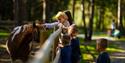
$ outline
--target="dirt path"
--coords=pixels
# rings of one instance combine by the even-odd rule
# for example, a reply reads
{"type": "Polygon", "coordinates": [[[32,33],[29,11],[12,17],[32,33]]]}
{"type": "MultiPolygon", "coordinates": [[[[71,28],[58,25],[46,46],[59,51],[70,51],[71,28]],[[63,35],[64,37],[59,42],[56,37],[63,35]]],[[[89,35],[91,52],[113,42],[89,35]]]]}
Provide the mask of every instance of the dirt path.
{"type": "MultiPolygon", "coordinates": [[[[109,46],[110,45],[111,45],[118,48],[115,49],[119,49],[123,51],[120,51],[114,52],[110,54],[111,59],[111,63],[125,63],[125,40],[120,41],[122,40],[114,40],[114,38],[112,37],[99,37],[95,36],[97,37],[92,37],[92,40],[96,40],[98,38],[105,38],[109,40],[110,40],[109,46]]],[[[80,34],[82,35],[78,35],[78,37],[83,38],[84,38],[84,35],[80,34]]],[[[91,61],[89,62],[91,63],[91,61]]],[[[116,39],[117,39],[117,38],[116,37],[116,39]]]]}
{"type": "Polygon", "coordinates": [[[0,63],[12,63],[10,62],[11,60],[8,53],[7,54],[5,43],[6,40],[0,40],[0,63]]]}
{"type": "Polygon", "coordinates": [[[124,50],[124,51],[115,52],[111,54],[110,53],[111,57],[112,63],[125,63],[125,41],[114,41],[109,44],[115,44],[115,45],[119,47],[117,48],[124,50]]]}
{"type": "MultiPolygon", "coordinates": [[[[5,46],[6,42],[5,44],[6,40],[0,40],[0,63],[11,63],[11,60],[9,55],[6,49],[6,44],[5,46]]],[[[33,42],[34,45],[32,46],[37,48],[34,48],[31,54],[31,58],[34,54],[34,51],[38,50],[38,47],[35,46],[38,46],[38,43],[33,42]]]]}

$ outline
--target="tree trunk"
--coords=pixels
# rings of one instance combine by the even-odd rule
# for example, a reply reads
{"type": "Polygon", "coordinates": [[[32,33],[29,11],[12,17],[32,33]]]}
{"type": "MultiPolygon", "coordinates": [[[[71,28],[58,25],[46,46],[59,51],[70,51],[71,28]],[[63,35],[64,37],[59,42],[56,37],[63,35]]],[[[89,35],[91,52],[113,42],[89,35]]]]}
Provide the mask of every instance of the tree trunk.
{"type": "Polygon", "coordinates": [[[73,0],[73,5],[72,9],[73,19],[74,20],[75,8],[76,0],[73,0]]]}
{"type": "Polygon", "coordinates": [[[93,32],[93,24],[94,12],[94,0],[91,0],[91,14],[90,18],[89,27],[88,34],[89,32],[88,39],[89,40],[91,40],[93,32]]]}
{"type": "Polygon", "coordinates": [[[16,23],[15,25],[20,25],[18,24],[19,20],[19,7],[18,0],[13,0],[14,6],[14,19],[16,23]]]}
{"type": "Polygon", "coordinates": [[[20,10],[21,10],[20,14],[21,12],[20,17],[22,17],[21,21],[26,21],[28,17],[26,16],[28,16],[27,12],[26,3],[27,5],[27,0],[21,0],[21,2],[20,7],[21,5],[20,10]]]}
{"type": "Polygon", "coordinates": [[[100,7],[99,17],[99,21],[97,27],[98,30],[102,30],[103,28],[104,16],[104,8],[100,7]]]}
{"type": "Polygon", "coordinates": [[[32,20],[31,16],[31,12],[32,2],[31,0],[27,0],[27,16],[28,14],[27,18],[28,16],[28,21],[31,21],[32,20]]]}
{"type": "Polygon", "coordinates": [[[96,29],[98,32],[101,28],[101,18],[102,20],[101,15],[101,9],[99,7],[98,15],[98,19],[99,19],[96,23],[96,29]]]}
{"type": "MultiPolygon", "coordinates": [[[[46,18],[46,22],[50,22],[50,20],[52,16],[50,14],[51,10],[50,6],[51,8],[51,3],[50,5],[51,1],[49,0],[43,0],[46,1],[46,8],[45,6],[46,13],[45,11],[46,18]]],[[[44,13],[43,12],[43,14],[44,14],[44,13]]]]}
{"type": "Polygon", "coordinates": [[[25,20],[27,20],[27,15],[26,4],[26,0],[25,1],[21,0],[13,0],[14,4],[14,14],[15,18],[14,18],[16,22],[16,24],[17,26],[22,25],[22,21],[25,20]]]}
{"type": "Polygon", "coordinates": [[[42,18],[45,23],[46,20],[46,0],[43,0],[43,17],[42,18]]]}
{"type": "Polygon", "coordinates": [[[123,0],[118,0],[118,29],[119,29],[121,34],[123,34],[124,30],[123,24],[122,21],[122,16],[123,18],[122,13],[122,7],[123,9],[121,2],[123,0]]]}
{"type": "Polygon", "coordinates": [[[120,4],[121,0],[118,0],[118,13],[117,11],[118,15],[117,13],[118,17],[118,29],[120,25],[120,16],[121,6],[121,2],[120,4]]]}
{"type": "Polygon", "coordinates": [[[85,13],[84,6],[84,0],[82,0],[82,18],[84,26],[84,30],[85,36],[84,40],[87,40],[87,36],[88,32],[87,34],[87,28],[85,20],[85,15],[84,11],[85,13]]]}

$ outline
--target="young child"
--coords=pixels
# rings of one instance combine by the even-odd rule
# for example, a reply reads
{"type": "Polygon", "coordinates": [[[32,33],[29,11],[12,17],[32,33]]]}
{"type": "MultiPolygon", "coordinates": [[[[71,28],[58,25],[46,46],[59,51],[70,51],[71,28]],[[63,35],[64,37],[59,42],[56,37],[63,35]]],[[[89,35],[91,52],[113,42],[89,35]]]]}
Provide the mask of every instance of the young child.
{"type": "Polygon", "coordinates": [[[68,10],[64,11],[64,12],[67,16],[68,17],[67,22],[68,20],[71,26],[73,23],[73,19],[71,15],[71,12],[68,10]]]}
{"type": "Polygon", "coordinates": [[[95,63],[110,63],[110,59],[109,55],[106,51],[107,46],[108,44],[108,40],[103,38],[102,38],[98,40],[97,41],[96,48],[99,53],[100,53],[97,59],[97,62],[95,63]]]}
{"type": "Polygon", "coordinates": [[[78,31],[76,27],[76,25],[72,24],[74,25],[71,25],[68,29],[68,34],[70,35],[71,39],[71,46],[72,50],[71,59],[72,63],[80,63],[81,54],[80,50],[80,46],[78,36],[77,38],[78,31]]]}
{"type": "Polygon", "coordinates": [[[61,50],[60,59],[59,63],[71,63],[71,49],[70,42],[71,40],[69,35],[65,35],[65,34],[61,36],[62,45],[60,46],[59,46],[61,50]]]}
{"type": "Polygon", "coordinates": [[[70,23],[66,20],[68,19],[67,15],[63,12],[59,11],[55,17],[57,21],[57,22],[50,23],[46,23],[42,25],[45,26],[47,28],[54,28],[56,26],[60,26],[61,23],[65,29],[65,27],[68,27],[70,26],[70,23]]]}

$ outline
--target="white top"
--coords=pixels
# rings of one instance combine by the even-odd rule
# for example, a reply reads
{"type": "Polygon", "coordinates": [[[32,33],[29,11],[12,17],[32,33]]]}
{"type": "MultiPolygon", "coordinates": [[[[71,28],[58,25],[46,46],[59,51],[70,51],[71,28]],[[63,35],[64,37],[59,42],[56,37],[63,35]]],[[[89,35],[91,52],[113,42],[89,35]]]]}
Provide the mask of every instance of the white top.
{"type": "Polygon", "coordinates": [[[111,25],[111,29],[115,29],[115,24],[114,21],[111,25]]]}
{"type": "MultiPolygon", "coordinates": [[[[61,26],[59,25],[63,23],[58,22],[53,22],[55,23],[46,23],[44,24],[46,28],[54,28],[56,26],[61,26]]],[[[69,27],[70,25],[71,24],[67,21],[66,20],[63,24],[63,27],[69,27]]]]}

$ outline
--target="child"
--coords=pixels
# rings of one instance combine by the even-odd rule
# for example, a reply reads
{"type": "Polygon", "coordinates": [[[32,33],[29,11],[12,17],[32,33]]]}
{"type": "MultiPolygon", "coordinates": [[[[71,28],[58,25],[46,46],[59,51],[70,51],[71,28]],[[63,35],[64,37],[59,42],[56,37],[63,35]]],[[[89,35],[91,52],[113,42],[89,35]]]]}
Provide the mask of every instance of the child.
{"type": "Polygon", "coordinates": [[[115,24],[115,20],[113,20],[111,24],[112,34],[116,28],[115,24]]]}
{"type": "Polygon", "coordinates": [[[68,19],[67,19],[69,22],[71,26],[73,23],[73,19],[71,15],[71,12],[68,10],[67,10],[63,12],[67,15],[68,19]]]}
{"type": "Polygon", "coordinates": [[[97,62],[95,63],[110,63],[110,59],[109,55],[106,51],[108,40],[103,38],[102,38],[98,40],[97,41],[96,48],[99,53],[100,53],[97,59],[97,62]]]}
{"type": "Polygon", "coordinates": [[[79,39],[77,37],[78,31],[75,25],[74,24],[72,25],[68,28],[68,34],[70,35],[71,39],[71,46],[72,50],[71,59],[72,63],[80,63],[81,54],[80,49],[79,39]]]}
{"type": "Polygon", "coordinates": [[[59,11],[55,17],[57,20],[57,22],[51,23],[46,23],[42,25],[45,26],[47,28],[54,28],[56,26],[60,26],[61,23],[63,26],[64,27],[69,27],[70,25],[70,23],[66,20],[68,19],[67,15],[63,12],[60,11],[60,13],[59,11]]]}
{"type": "Polygon", "coordinates": [[[71,63],[71,46],[69,45],[70,43],[70,36],[69,35],[65,35],[65,34],[61,36],[62,45],[60,47],[61,51],[60,58],[60,62],[58,63],[71,63]]]}

